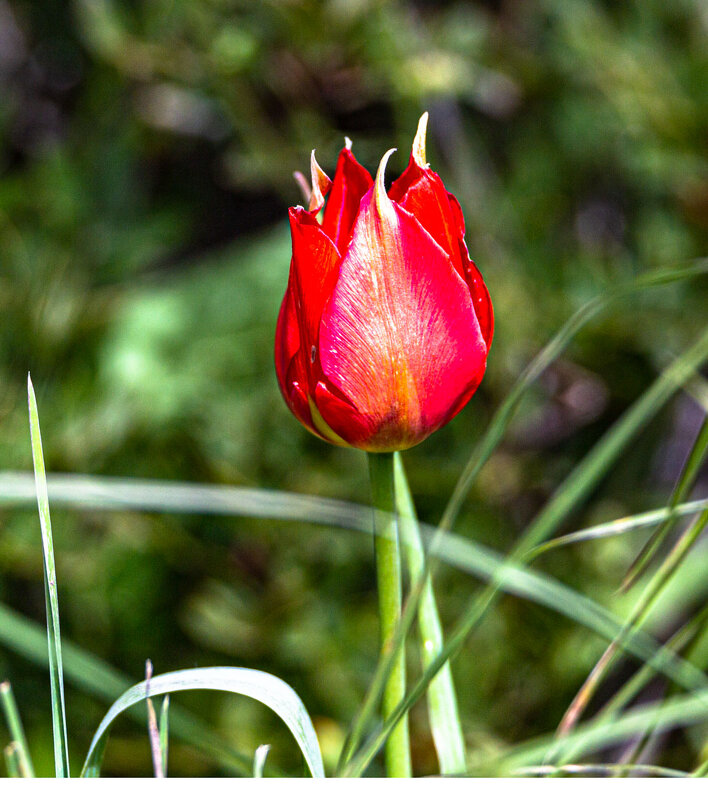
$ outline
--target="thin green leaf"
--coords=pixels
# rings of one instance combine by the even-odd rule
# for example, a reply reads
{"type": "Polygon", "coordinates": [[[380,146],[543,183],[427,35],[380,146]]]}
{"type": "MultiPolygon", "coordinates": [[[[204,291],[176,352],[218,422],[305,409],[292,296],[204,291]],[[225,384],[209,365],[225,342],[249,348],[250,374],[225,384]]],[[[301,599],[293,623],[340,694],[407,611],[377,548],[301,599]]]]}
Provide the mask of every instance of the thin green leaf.
{"type": "Polygon", "coordinates": [[[273,675],[257,670],[235,667],[215,667],[184,670],[161,675],[151,679],[149,688],[144,681],[128,689],[112,706],[103,719],[93,738],[82,772],[83,776],[90,777],[99,776],[101,762],[111,724],[123,711],[136,704],[145,702],[146,695],[152,696],[188,690],[205,689],[229,692],[250,697],[259,701],[273,710],[286,724],[295,737],[313,777],[324,777],[324,770],[318,742],[311,720],[298,696],[288,684],[273,675]]]}
{"type": "Polygon", "coordinates": [[[619,589],[624,592],[628,591],[645,572],[652,559],[667,537],[677,517],[675,512],[678,505],[688,494],[692,487],[708,451],[708,415],[704,420],[702,425],[685,463],[669,502],[670,515],[656,530],[650,537],[629,569],[619,589]]]}
{"type": "Polygon", "coordinates": [[[0,684],[0,701],[11,738],[15,746],[19,772],[24,777],[34,777],[34,769],[27,741],[17,705],[9,682],[5,681],[0,684]]]}
{"type": "Polygon", "coordinates": [[[165,695],[162,703],[159,724],[159,737],[162,771],[163,775],[167,776],[169,746],[169,709],[170,699],[169,695],[165,695]]]}
{"type": "MultiPolygon", "coordinates": [[[[418,608],[418,624],[421,660],[425,670],[444,645],[443,632],[433,588],[432,577],[426,572],[425,554],[416,512],[400,454],[395,453],[396,500],[402,546],[411,580],[416,581],[423,578],[424,584],[418,608]]],[[[428,715],[441,773],[445,775],[464,774],[466,767],[465,744],[459,714],[451,667],[448,661],[430,684],[427,693],[428,715]]]]}
{"type": "Polygon", "coordinates": [[[52,709],[54,749],[56,777],[70,777],[64,692],[63,671],[57,585],[50,514],[40,429],[35,395],[30,376],[28,374],[28,393],[30,428],[37,500],[41,529],[44,560],[45,594],[47,621],[47,633],[52,709]]]}
{"type": "Polygon", "coordinates": [[[531,561],[543,554],[556,548],[587,541],[620,535],[638,530],[664,522],[670,518],[677,520],[685,516],[692,515],[708,507],[708,497],[675,506],[673,509],[669,506],[643,513],[616,519],[552,539],[533,548],[527,553],[527,560],[531,561]]]}

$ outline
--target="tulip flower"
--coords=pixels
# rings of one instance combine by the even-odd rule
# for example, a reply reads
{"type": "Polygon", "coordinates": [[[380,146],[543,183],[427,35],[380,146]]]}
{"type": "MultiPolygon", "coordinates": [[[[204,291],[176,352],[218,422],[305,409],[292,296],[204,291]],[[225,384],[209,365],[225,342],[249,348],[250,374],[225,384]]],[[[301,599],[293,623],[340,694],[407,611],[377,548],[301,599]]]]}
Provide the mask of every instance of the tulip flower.
{"type": "Polygon", "coordinates": [[[328,441],[373,452],[387,452],[411,448],[452,419],[467,403],[482,380],[493,331],[493,311],[486,287],[464,244],[464,219],[459,203],[425,161],[426,116],[422,115],[407,168],[387,192],[384,183],[384,169],[393,149],[383,156],[375,179],[355,160],[349,140],[340,153],[333,182],[325,174],[311,155],[312,191],[309,208],[291,207],[292,258],[289,279],[276,330],[276,371],[281,391],[291,411],[310,431],[328,441]]]}

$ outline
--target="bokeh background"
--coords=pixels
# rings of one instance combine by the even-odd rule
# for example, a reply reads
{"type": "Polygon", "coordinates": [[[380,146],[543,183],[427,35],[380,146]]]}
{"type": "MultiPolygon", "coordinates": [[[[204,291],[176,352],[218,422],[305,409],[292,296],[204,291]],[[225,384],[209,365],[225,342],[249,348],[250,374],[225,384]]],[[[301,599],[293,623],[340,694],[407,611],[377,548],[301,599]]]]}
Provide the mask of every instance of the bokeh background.
{"type": "MultiPolygon", "coordinates": [[[[361,453],[326,446],[299,427],[279,397],[272,366],[272,334],[290,263],[286,208],[302,201],[292,171],[307,170],[311,148],[330,175],[346,134],[359,160],[374,171],[383,151],[396,145],[388,176],[403,170],[421,111],[430,110],[428,157],[465,210],[468,248],[487,280],[496,310],[496,335],[484,384],[468,407],[450,426],[405,456],[421,518],[435,524],[474,443],[525,365],[581,303],[650,268],[676,266],[705,255],[708,212],[707,6],[699,0],[508,0],[431,2],[395,0],[209,0],[26,0],[0,2],[0,469],[31,469],[25,379],[30,369],[37,391],[48,470],[275,488],[368,502],[366,461],[361,453]]],[[[209,517],[54,510],[63,635],[140,681],[148,656],[158,671],[229,663],[266,669],[291,683],[306,703],[331,764],[376,663],[377,635],[372,545],[364,536],[307,525],[209,517]]],[[[706,323],[708,282],[697,280],[651,291],[617,306],[582,331],[528,397],[504,442],[481,473],[458,524],[458,531],[505,552],[572,466],[706,323]]],[[[550,612],[508,597],[484,623],[454,664],[466,737],[476,759],[526,737],[552,730],[603,647],[598,639],[550,612]]],[[[658,416],[564,530],[664,504],[701,420],[700,407],[683,393],[658,416]]],[[[44,618],[40,537],[35,510],[0,509],[0,601],[38,622],[44,618]]],[[[202,693],[180,698],[245,753],[269,741],[273,763],[298,771],[300,760],[284,725],[257,703],[202,693]]],[[[637,534],[564,549],[537,564],[597,600],[622,605],[612,594],[642,541],[637,534]]],[[[12,679],[37,766],[47,775],[52,769],[48,679],[42,669],[0,647],[0,677],[12,679]]],[[[150,775],[150,755],[144,730],[128,720],[117,725],[105,758],[107,774],[150,775]]],[[[73,763],[79,764],[106,705],[69,686],[67,704],[73,763]]],[[[477,587],[473,579],[442,568],[437,579],[442,616],[451,623],[477,587]]],[[[174,741],[170,769],[174,775],[221,775],[210,759],[174,741]]],[[[416,770],[436,771],[422,703],[413,714],[416,770]]],[[[669,745],[680,768],[687,742],[678,733],[669,745]]]]}

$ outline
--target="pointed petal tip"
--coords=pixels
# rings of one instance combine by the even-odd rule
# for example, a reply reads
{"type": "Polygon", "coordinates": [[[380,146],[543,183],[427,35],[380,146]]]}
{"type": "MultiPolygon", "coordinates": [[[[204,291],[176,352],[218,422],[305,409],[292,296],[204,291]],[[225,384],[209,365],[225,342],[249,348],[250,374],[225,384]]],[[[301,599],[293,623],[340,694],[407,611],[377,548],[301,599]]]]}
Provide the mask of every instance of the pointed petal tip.
{"type": "Polygon", "coordinates": [[[329,190],[332,184],[331,180],[321,168],[317,162],[315,156],[314,148],[311,153],[312,193],[309,204],[309,211],[314,212],[318,211],[323,207],[325,200],[325,196],[329,190]]]}
{"type": "Polygon", "coordinates": [[[427,111],[421,115],[412,148],[412,155],[417,165],[424,169],[430,167],[426,160],[426,135],[429,116],[427,111]]]}
{"type": "Polygon", "coordinates": [[[392,154],[396,152],[396,148],[392,148],[385,153],[380,162],[377,172],[375,182],[374,196],[376,207],[380,215],[385,216],[389,215],[393,207],[392,202],[388,197],[386,192],[384,178],[386,165],[392,154]]]}
{"type": "Polygon", "coordinates": [[[345,149],[351,151],[352,149],[353,142],[350,138],[345,136],[344,140],[345,144],[345,149]]]}

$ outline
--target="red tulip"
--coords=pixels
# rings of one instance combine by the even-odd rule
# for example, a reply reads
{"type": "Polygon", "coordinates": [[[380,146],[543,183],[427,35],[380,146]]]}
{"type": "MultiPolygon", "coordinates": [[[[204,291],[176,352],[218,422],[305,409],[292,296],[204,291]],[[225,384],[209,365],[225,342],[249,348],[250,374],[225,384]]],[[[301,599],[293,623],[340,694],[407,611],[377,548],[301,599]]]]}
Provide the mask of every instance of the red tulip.
{"type": "Polygon", "coordinates": [[[476,265],[470,260],[464,240],[464,221],[459,203],[425,161],[425,133],[427,116],[422,115],[407,168],[386,194],[383,171],[393,149],[382,158],[375,181],[353,156],[349,140],[339,156],[334,181],[330,181],[312,156],[312,192],[309,210],[299,207],[289,209],[293,251],[288,285],[277,324],[275,351],[276,371],[281,391],[291,411],[309,430],[327,441],[375,452],[402,450],[418,443],[452,419],[469,400],[482,379],[493,331],[493,312],[488,292],[476,265]]]}

